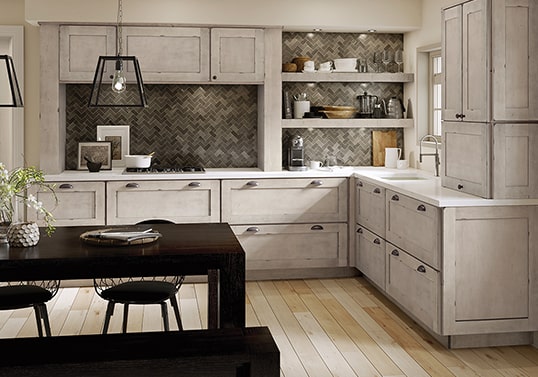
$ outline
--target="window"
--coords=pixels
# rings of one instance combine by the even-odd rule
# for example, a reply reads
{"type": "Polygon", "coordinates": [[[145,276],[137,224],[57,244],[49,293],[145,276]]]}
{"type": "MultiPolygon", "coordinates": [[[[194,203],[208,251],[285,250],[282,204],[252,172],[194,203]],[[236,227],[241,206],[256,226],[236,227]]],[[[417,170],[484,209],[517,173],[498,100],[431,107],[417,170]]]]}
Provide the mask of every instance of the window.
{"type": "Polygon", "coordinates": [[[430,133],[436,136],[441,136],[442,134],[441,126],[442,100],[442,75],[441,50],[429,52],[430,69],[429,70],[430,83],[429,98],[429,105],[430,119],[428,128],[430,133]]]}

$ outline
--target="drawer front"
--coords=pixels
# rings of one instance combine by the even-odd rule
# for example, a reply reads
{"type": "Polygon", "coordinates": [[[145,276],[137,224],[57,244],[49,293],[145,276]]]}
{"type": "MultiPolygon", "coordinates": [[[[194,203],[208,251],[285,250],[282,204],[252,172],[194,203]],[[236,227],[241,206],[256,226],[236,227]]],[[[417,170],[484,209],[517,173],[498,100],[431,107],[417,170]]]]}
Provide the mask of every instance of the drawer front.
{"type": "Polygon", "coordinates": [[[385,260],[386,256],[386,241],[380,237],[359,225],[356,234],[357,268],[377,286],[384,291],[385,289],[385,284],[386,272],[385,270],[386,264],[385,260]]]}
{"type": "Polygon", "coordinates": [[[439,310],[440,273],[408,254],[404,251],[387,242],[386,247],[387,272],[386,283],[386,289],[388,294],[405,309],[425,325],[434,331],[439,332],[439,310]]]}
{"type": "Polygon", "coordinates": [[[387,190],[386,195],[386,239],[432,267],[439,270],[440,250],[440,209],[409,197],[387,190]]]}
{"type": "Polygon", "coordinates": [[[248,180],[222,180],[222,221],[234,224],[289,223],[340,222],[347,222],[348,187],[346,178],[313,178],[309,179],[270,179],[248,180]]]}
{"type": "MultiPolygon", "coordinates": [[[[52,212],[56,220],[54,224],[56,226],[104,225],[105,225],[105,182],[52,182],[55,186],[55,193],[54,194],[49,191],[41,191],[35,192],[35,187],[33,193],[46,209],[52,212]]],[[[27,214],[28,221],[37,221],[40,227],[45,225],[41,216],[34,211],[29,210],[27,214]]]]}
{"type": "Polygon", "coordinates": [[[362,179],[357,179],[356,186],[356,223],[360,224],[381,237],[385,237],[385,228],[386,224],[385,219],[385,188],[380,187],[361,180],[362,179]]]}
{"type": "Polygon", "coordinates": [[[176,223],[199,222],[220,222],[220,186],[218,180],[182,180],[180,181],[123,181],[107,183],[107,221],[108,225],[123,224],[134,224],[143,220],[156,219],[168,220],[176,223]]]}
{"type": "Polygon", "coordinates": [[[238,238],[246,253],[246,267],[250,270],[307,268],[334,267],[343,267],[348,265],[347,250],[347,224],[336,224],[318,223],[316,224],[298,224],[264,225],[232,226],[233,231],[238,238]]]}

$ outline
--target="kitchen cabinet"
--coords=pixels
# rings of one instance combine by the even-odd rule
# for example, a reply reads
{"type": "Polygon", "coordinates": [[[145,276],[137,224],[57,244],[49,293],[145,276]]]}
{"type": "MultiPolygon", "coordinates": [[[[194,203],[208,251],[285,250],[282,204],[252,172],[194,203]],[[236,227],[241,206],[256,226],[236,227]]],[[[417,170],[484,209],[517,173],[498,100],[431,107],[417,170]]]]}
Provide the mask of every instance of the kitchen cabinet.
{"type": "Polygon", "coordinates": [[[99,26],[61,25],[59,28],[60,48],[59,61],[60,81],[68,83],[73,82],[85,83],[86,82],[93,82],[99,56],[111,56],[116,55],[116,28],[113,26],[99,26]]]}
{"type": "Polygon", "coordinates": [[[443,272],[444,276],[443,299],[443,334],[499,333],[510,331],[536,331],[538,327],[538,316],[535,298],[538,292],[538,286],[536,274],[538,265],[536,249],[536,238],[538,226],[538,206],[501,206],[497,207],[478,207],[446,208],[444,218],[445,228],[444,233],[443,272]]]}
{"type": "Polygon", "coordinates": [[[440,209],[410,197],[395,192],[391,190],[386,190],[386,240],[397,246],[421,261],[438,270],[440,268],[441,224],[441,218],[440,209]]]}
{"type": "Polygon", "coordinates": [[[145,83],[161,83],[209,81],[209,29],[205,28],[185,27],[124,27],[122,34],[124,55],[137,57],[139,61],[145,83]]]}
{"type": "Polygon", "coordinates": [[[288,179],[222,180],[222,221],[237,224],[286,223],[347,222],[348,190],[348,182],[346,178],[299,178],[295,179],[288,179]]]}
{"type": "Polygon", "coordinates": [[[371,232],[359,224],[356,233],[356,265],[359,270],[382,291],[385,291],[386,265],[386,241],[381,237],[371,232]]]}
{"type": "Polygon", "coordinates": [[[264,30],[258,29],[217,28],[211,28],[211,81],[226,82],[240,82],[263,83],[265,75],[264,64],[264,30]]]}
{"type": "Polygon", "coordinates": [[[231,227],[238,238],[246,253],[246,264],[247,270],[280,270],[293,269],[337,267],[347,267],[347,225],[343,223],[313,223],[309,224],[275,224],[235,225],[231,227]]]}
{"type": "Polygon", "coordinates": [[[355,222],[366,228],[370,231],[384,238],[386,225],[385,222],[385,188],[372,184],[360,179],[356,179],[355,206],[355,222]]]}
{"type": "MultiPolygon", "coordinates": [[[[444,122],[442,130],[443,134],[443,158],[441,159],[442,181],[443,186],[456,190],[487,198],[490,197],[490,188],[491,184],[490,180],[491,148],[490,143],[491,125],[488,123],[478,123],[444,122]]],[[[505,151],[510,154],[518,152],[513,150],[505,151]]]]}
{"type": "Polygon", "coordinates": [[[216,180],[188,180],[166,181],[148,181],[144,180],[138,181],[117,181],[107,182],[106,192],[107,196],[107,225],[134,224],[144,220],[155,219],[161,219],[171,221],[175,223],[200,222],[220,222],[220,182],[216,180]]]}
{"type": "Polygon", "coordinates": [[[423,262],[409,254],[403,250],[387,242],[386,246],[387,264],[386,289],[388,295],[394,299],[401,307],[417,319],[424,325],[435,332],[439,332],[440,326],[440,273],[423,262]]]}
{"type": "MultiPolygon", "coordinates": [[[[47,191],[36,191],[35,186],[29,189],[36,197],[38,201],[42,202],[44,207],[51,211],[55,218],[54,226],[105,225],[105,182],[47,182],[54,185],[54,193],[47,191]]],[[[41,216],[34,211],[28,210],[27,217],[28,221],[36,221],[41,226],[45,226],[41,216]]]]}

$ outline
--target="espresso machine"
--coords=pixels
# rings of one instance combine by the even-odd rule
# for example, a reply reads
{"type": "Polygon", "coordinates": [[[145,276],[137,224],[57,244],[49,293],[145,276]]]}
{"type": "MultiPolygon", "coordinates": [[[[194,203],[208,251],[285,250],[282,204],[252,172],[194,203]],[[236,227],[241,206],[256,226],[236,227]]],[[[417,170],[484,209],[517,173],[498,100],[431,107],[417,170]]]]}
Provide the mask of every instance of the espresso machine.
{"type": "Polygon", "coordinates": [[[293,171],[306,171],[307,167],[305,166],[304,149],[303,140],[301,136],[294,136],[291,140],[288,149],[288,170],[293,171]]]}

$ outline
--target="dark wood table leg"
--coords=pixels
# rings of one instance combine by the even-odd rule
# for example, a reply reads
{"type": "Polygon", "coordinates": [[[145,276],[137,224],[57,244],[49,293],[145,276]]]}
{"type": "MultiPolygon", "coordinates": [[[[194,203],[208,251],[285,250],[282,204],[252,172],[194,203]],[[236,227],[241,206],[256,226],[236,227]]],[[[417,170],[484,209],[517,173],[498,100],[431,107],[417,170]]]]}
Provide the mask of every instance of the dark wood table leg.
{"type": "Polygon", "coordinates": [[[233,327],[245,327],[245,313],[246,309],[245,294],[245,258],[244,254],[238,255],[228,255],[225,267],[220,269],[219,284],[219,293],[220,303],[219,312],[220,328],[233,327]]]}
{"type": "Polygon", "coordinates": [[[219,270],[211,269],[213,270],[208,270],[208,329],[215,329],[219,327],[219,270]]]}

